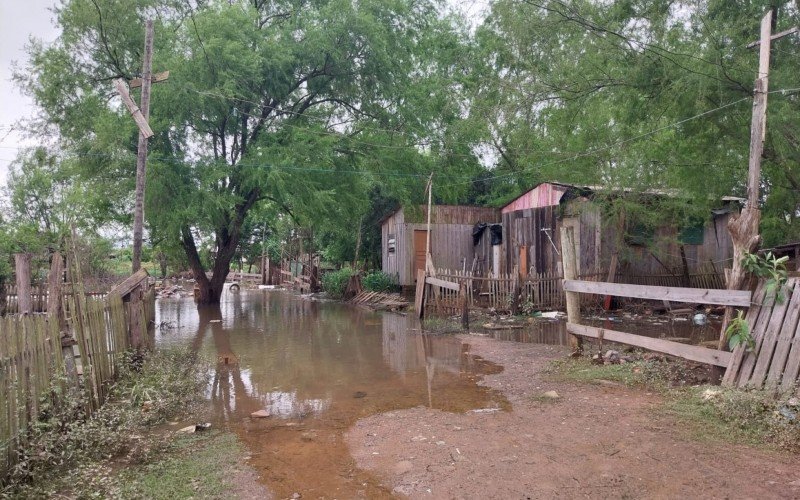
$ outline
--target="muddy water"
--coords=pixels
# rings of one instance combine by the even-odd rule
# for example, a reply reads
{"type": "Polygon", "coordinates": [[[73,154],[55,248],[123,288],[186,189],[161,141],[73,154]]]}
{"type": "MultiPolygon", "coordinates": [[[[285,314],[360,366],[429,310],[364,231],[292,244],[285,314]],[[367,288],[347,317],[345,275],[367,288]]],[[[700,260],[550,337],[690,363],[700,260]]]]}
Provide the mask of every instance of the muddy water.
{"type": "Polygon", "coordinates": [[[249,449],[250,462],[277,497],[289,497],[296,492],[307,498],[388,497],[391,492],[381,487],[375,478],[356,467],[343,440],[343,433],[360,418],[373,414],[423,405],[451,412],[461,412],[481,408],[510,408],[500,393],[475,384],[482,374],[499,372],[502,368],[469,354],[469,346],[450,336],[428,336],[419,334],[419,325],[409,316],[370,312],[345,305],[305,300],[287,293],[274,291],[246,291],[225,294],[221,306],[198,309],[191,299],[164,299],[157,302],[157,324],[168,321],[173,328],[156,332],[157,344],[187,345],[217,361],[208,397],[216,425],[234,430],[249,449]],[[271,418],[255,419],[249,415],[256,410],[270,411],[271,418]]]}

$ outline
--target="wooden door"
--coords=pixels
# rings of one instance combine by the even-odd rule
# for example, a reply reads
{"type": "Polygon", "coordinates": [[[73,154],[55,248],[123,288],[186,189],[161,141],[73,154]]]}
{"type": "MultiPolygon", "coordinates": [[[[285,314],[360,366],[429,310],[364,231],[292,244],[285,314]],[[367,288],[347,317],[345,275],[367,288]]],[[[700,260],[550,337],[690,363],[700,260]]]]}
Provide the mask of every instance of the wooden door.
{"type": "Polygon", "coordinates": [[[425,270],[427,243],[427,230],[414,230],[414,238],[413,242],[414,250],[414,265],[413,276],[415,280],[416,278],[418,270],[425,270]]]}
{"type": "Polygon", "coordinates": [[[519,250],[519,273],[520,277],[525,278],[528,276],[528,245],[520,245],[519,250]]]}

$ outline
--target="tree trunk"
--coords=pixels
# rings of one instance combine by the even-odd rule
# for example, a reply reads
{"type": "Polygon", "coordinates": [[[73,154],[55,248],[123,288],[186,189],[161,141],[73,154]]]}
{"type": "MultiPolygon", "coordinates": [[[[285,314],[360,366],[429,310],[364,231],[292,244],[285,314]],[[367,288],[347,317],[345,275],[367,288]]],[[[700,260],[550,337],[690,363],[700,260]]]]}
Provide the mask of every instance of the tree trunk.
{"type": "Polygon", "coordinates": [[[217,253],[214,262],[210,280],[206,275],[189,226],[181,227],[181,242],[198,287],[197,304],[215,304],[219,303],[226,279],[240,239],[242,226],[246,215],[259,198],[259,193],[257,189],[249,192],[242,203],[236,205],[223,223],[216,228],[217,253]]]}
{"type": "MultiPolygon", "coordinates": [[[[748,276],[749,275],[742,264],[742,260],[747,253],[752,253],[757,247],[760,242],[759,227],[761,214],[759,209],[747,207],[737,216],[731,218],[728,225],[733,245],[733,259],[732,268],[727,280],[727,290],[741,290],[748,276]]],[[[726,307],[719,339],[718,348],[724,349],[726,342],[726,330],[732,319],[734,310],[732,307],[726,307]]]]}
{"type": "Polygon", "coordinates": [[[187,227],[183,231],[182,243],[198,288],[197,303],[202,304],[219,304],[225,281],[230,270],[230,264],[233,258],[238,241],[238,230],[235,238],[227,238],[223,244],[219,245],[217,255],[213,265],[211,278],[209,279],[203,267],[192,236],[187,227]]]}

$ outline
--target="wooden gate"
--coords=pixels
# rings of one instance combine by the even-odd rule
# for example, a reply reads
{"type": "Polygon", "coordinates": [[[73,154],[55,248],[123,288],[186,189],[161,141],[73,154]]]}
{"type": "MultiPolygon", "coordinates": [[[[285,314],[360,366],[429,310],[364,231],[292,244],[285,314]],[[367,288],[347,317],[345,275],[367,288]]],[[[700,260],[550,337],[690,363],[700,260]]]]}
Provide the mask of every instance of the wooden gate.
{"type": "Polygon", "coordinates": [[[419,270],[426,270],[426,258],[427,238],[428,232],[425,230],[414,230],[413,234],[414,260],[414,276],[416,276],[419,270]]]}

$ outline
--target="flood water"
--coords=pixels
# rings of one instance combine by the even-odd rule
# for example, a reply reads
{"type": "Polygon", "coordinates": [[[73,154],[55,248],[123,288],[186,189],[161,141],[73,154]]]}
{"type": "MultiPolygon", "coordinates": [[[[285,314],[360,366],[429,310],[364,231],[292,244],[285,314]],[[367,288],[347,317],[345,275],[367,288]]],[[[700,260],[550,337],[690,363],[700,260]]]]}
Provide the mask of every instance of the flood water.
{"type": "Polygon", "coordinates": [[[233,430],[249,450],[250,464],[278,497],[289,497],[296,492],[306,497],[386,497],[391,495],[374,477],[356,467],[343,440],[343,433],[360,418],[378,413],[422,405],[455,413],[482,408],[511,408],[500,392],[476,385],[481,375],[499,372],[502,368],[469,354],[469,346],[452,336],[424,336],[412,315],[373,312],[337,303],[306,300],[282,291],[246,291],[224,294],[221,306],[198,308],[191,298],[158,300],[156,323],[167,322],[173,327],[156,331],[157,344],[190,346],[216,363],[208,395],[215,426],[233,430]],[[273,416],[256,420],[249,415],[256,410],[268,410],[273,416]]]}
{"type": "MultiPolygon", "coordinates": [[[[238,293],[225,292],[220,306],[198,308],[191,298],[158,300],[156,323],[167,322],[171,327],[156,330],[156,344],[188,346],[213,361],[214,371],[208,394],[213,426],[233,430],[249,450],[249,462],[276,495],[285,498],[295,493],[318,498],[389,497],[390,493],[372,475],[357,468],[343,440],[343,434],[360,418],[387,411],[424,406],[451,412],[462,412],[482,408],[511,409],[501,393],[476,384],[482,375],[499,372],[503,368],[470,354],[469,345],[450,335],[424,335],[415,316],[376,312],[339,303],[308,300],[284,291],[243,290],[238,293]],[[249,415],[258,410],[267,410],[273,416],[256,420],[249,415]]],[[[587,324],[655,337],[689,339],[691,343],[715,339],[720,328],[712,322],[703,326],[659,317],[641,318],[608,316],[585,318],[587,324]]],[[[484,333],[500,340],[567,345],[565,321],[535,320],[524,329],[492,330],[484,333]]],[[[482,331],[479,324],[472,331],[482,331]]]]}

